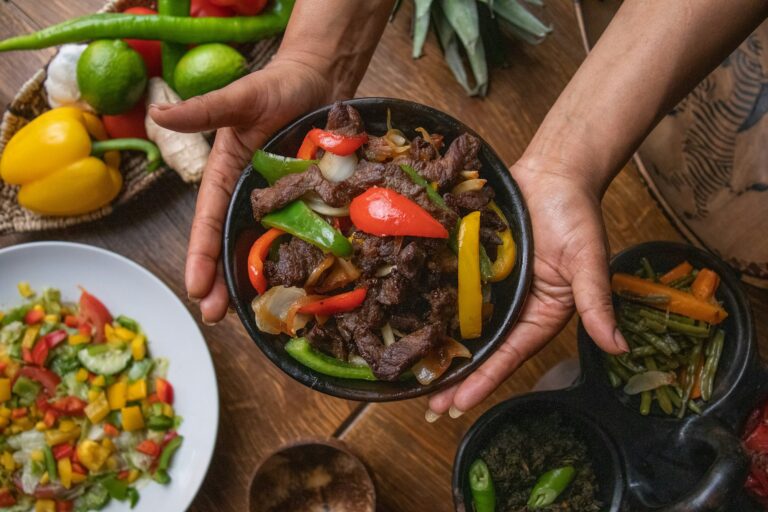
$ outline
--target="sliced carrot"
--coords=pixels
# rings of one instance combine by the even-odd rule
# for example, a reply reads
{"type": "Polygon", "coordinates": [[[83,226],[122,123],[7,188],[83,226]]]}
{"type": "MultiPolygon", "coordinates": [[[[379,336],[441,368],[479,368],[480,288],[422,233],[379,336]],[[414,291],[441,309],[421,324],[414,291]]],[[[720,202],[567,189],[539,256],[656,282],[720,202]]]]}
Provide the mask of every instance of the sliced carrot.
{"type": "Polygon", "coordinates": [[[691,399],[697,399],[701,397],[701,376],[703,367],[704,360],[700,353],[695,367],[694,378],[694,384],[691,393],[691,399]]]}
{"type": "Polygon", "coordinates": [[[704,268],[699,271],[691,286],[691,292],[698,299],[706,301],[710,300],[714,295],[719,285],[720,279],[718,274],[708,268],[704,268]]]}
{"type": "Polygon", "coordinates": [[[654,282],[631,275],[622,273],[617,273],[612,276],[612,290],[616,293],[627,293],[642,296],[668,297],[668,301],[655,304],[646,304],[658,309],[686,316],[690,318],[714,324],[720,324],[729,314],[719,305],[699,299],[690,294],[662,284],[654,282]]]}
{"type": "Polygon", "coordinates": [[[693,267],[688,261],[684,261],[660,277],[659,280],[662,284],[668,284],[689,274],[693,271],[693,267]]]}

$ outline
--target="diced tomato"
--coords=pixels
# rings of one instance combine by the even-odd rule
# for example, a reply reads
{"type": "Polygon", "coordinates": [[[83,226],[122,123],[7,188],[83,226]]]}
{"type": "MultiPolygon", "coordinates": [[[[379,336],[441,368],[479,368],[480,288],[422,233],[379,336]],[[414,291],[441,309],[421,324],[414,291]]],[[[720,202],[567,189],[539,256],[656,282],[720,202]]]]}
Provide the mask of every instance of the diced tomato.
{"type": "Polygon", "coordinates": [[[118,430],[115,426],[110,423],[105,423],[103,427],[105,434],[109,437],[116,437],[120,434],[118,430]]]}
{"type": "Polygon", "coordinates": [[[79,321],[76,316],[72,315],[66,315],[64,321],[65,325],[68,327],[73,328],[77,328],[79,325],[79,321]]]}
{"type": "Polygon", "coordinates": [[[84,336],[88,336],[88,337],[92,336],[93,332],[93,328],[91,324],[89,323],[85,323],[78,326],[78,332],[84,336]]]}
{"type": "Polygon", "coordinates": [[[25,363],[32,364],[33,364],[34,358],[33,360],[32,352],[29,348],[23,347],[22,350],[22,359],[25,363]]]}
{"type": "Polygon", "coordinates": [[[76,461],[77,457],[77,451],[75,450],[73,451],[72,460],[72,468],[73,472],[84,475],[87,475],[87,471],[80,463],[76,461]]]}
{"type": "Polygon", "coordinates": [[[127,479],[129,475],[129,471],[125,470],[121,471],[117,474],[118,479],[123,480],[127,479]]]}
{"type": "Polygon", "coordinates": [[[161,403],[161,401],[157,394],[155,393],[153,393],[147,397],[148,402],[151,404],[157,403],[161,403]]]}
{"type": "Polygon", "coordinates": [[[45,316],[45,312],[37,309],[30,309],[26,314],[24,318],[24,322],[28,325],[33,325],[42,322],[45,316]]]}
{"type": "Polygon", "coordinates": [[[10,489],[6,488],[2,488],[0,491],[0,507],[10,507],[16,504],[16,500],[11,493],[10,489]]]}
{"type": "Polygon", "coordinates": [[[160,378],[156,378],[156,392],[159,400],[165,403],[172,405],[174,400],[174,389],[172,385],[167,380],[160,378]]]}
{"type": "Polygon", "coordinates": [[[90,323],[95,329],[94,341],[98,343],[103,342],[105,338],[104,329],[104,325],[112,322],[112,316],[104,304],[95,297],[83,289],[79,303],[80,309],[79,314],[82,321],[90,323]]]}
{"type": "Polygon", "coordinates": [[[50,396],[54,396],[56,392],[56,388],[60,382],[60,377],[48,369],[31,366],[26,366],[21,368],[17,374],[17,376],[24,376],[33,380],[40,382],[44,387],[50,396]]]}
{"type": "Polygon", "coordinates": [[[50,350],[58,345],[62,342],[67,339],[67,332],[63,330],[57,330],[46,335],[39,339],[35,344],[32,350],[31,355],[33,364],[40,366],[44,366],[50,350]]]}
{"type": "Polygon", "coordinates": [[[56,500],[56,512],[71,512],[74,508],[74,502],[69,500],[56,500]]]}
{"type": "Polygon", "coordinates": [[[16,408],[12,410],[11,415],[12,419],[19,419],[27,416],[28,414],[28,409],[25,407],[19,407],[21,408],[16,408]]]}
{"type": "Polygon", "coordinates": [[[66,458],[70,458],[74,450],[73,446],[68,443],[63,443],[53,447],[52,450],[54,456],[56,460],[66,458]]]}
{"type": "Polygon", "coordinates": [[[66,396],[61,398],[60,398],[50,404],[51,408],[60,414],[71,416],[81,416],[84,414],[84,410],[88,403],[74,396],[66,396]]]}
{"type": "Polygon", "coordinates": [[[231,9],[226,7],[215,5],[208,0],[191,0],[190,16],[195,17],[231,17],[236,13],[231,9]]]}
{"type": "Polygon", "coordinates": [[[160,448],[158,444],[151,440],[147,439],[140,443],[136,446],[136,450],[149,456],[154,457],[158,456],[160,452],[160,448]]]}
{"type": "Polygon", "coordinates": [[[57,420],[58,414],[57,412],[51,409],[49,409],[44,412],[43,422],[48,428],[52,428],[57,420]]]}
{"type": "MultiPolygon", "coordinates": [[[[162,76],[161,42],[157,40],[125,39],[125,42],[134,50],[141,55],[147,69],[147,73],[149,77],[162,76]]],[[[144,15],[156,15],[157,11],[144,7],[131,7],[122,12],[127,14],[144,15]]]]}

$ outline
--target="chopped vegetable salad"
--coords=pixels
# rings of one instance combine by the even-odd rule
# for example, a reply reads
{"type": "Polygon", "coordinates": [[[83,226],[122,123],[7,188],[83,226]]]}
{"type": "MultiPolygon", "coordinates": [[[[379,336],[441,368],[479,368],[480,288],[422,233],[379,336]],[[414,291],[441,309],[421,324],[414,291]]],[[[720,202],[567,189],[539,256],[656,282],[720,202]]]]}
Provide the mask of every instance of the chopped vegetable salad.
{"type": "Polygon", "coordinates": [[[164,484],[170,483],[169,468],[174,453],[183,441],[177,431],[182,420],[173,409],[174,388],[165,378],[169,361],[150,356],[146,334],[135,320],[121,315],[115,318],[97,298],[82,289],[78,305],[62,302],[59,290],[48,288],[38,295],[25,283],[19,283],[22,305],[8,311],[0,311],[0,511],[62,512],[100,510],[112,499],[135,505],[139,499],[138,488],[151,480],[164,484]]]}

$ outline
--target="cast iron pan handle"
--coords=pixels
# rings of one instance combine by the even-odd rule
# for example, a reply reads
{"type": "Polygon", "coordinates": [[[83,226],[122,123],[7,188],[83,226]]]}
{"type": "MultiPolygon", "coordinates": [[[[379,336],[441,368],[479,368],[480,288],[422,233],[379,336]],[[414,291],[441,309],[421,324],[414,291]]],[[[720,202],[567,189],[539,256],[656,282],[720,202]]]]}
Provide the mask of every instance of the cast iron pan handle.
{"type": "Polygon", "coordinates": [[[749,466],[748,459],[739,439],[720,423],[713,420],[706,420],[681,430],[680,435],[681,441],[684,437],[686,443],[692,443],[710,450],[716,454],[716,458],[699,483],[691,492],[681,498],[678,502],[661,509],[661,512],[713,512],[724,509],[726,504],[736,496],[744,484],[748,471],[749,466]]]}

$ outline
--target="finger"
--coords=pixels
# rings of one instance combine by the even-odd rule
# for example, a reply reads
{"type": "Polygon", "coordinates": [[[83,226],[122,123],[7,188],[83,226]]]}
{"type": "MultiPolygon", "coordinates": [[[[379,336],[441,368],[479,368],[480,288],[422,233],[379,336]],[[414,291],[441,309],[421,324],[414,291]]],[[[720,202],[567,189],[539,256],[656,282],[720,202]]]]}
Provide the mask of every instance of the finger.
{"type": "Polygon", "coordinates": [[[247,158],[245,148],[236,152],[239,142],[229,129],[221,129],[218,134],[204,171],[191,230],[185,270],[185,282],[189,297],[193,299],[201,299],[210,293],[216,275],[218,260],[220,255],[222,231],[228,204],[241,170],[247,158]]]}
{"type": "Polygon", "coordinates": [[[443,414],[444,414],[449,410],[453,403],[453,399],[459,387],[459,383],[447,389],[443,390],[432,395],[429,399],[429,409],[427,415],[430,411],[438,417],[443,414]]]}
{"type": "Polygon", "coordinates": [[[229,302],[229,298],[226,286],[221,269],[221,265],[219,265],[215,280],[210,292],[207,296],[200,301],[200,308],[203,322],[208,325],[212,325],[218,322],[225,316],[229,302]]]}
{"type": "Polygon", "coordinates": [[[148,113],[156,123],[170,130],[181,132],[200,132],[230,126],[241,126],[259,114],[262,110],[255,102],[260,102],[263,97],[257,87],[263,81],[255,81],[256,73],[243,78],[221,89],[177,103],[171,103],[156,105],[150,105],[148,113]]]}
{"type": "Polygon", "coordinates": [[[585,329],[590,336],[601,349],[609,353],[616,354],[628,352],[629,348],[626,341],[618,329],[613,306],[609,278],[609,271],[607,259],[607,251],[599,246],[592,245],[585,249],[586,253],[582,261],[581,257],[572,281],[572,286],[575,304],[585,329]]]}

